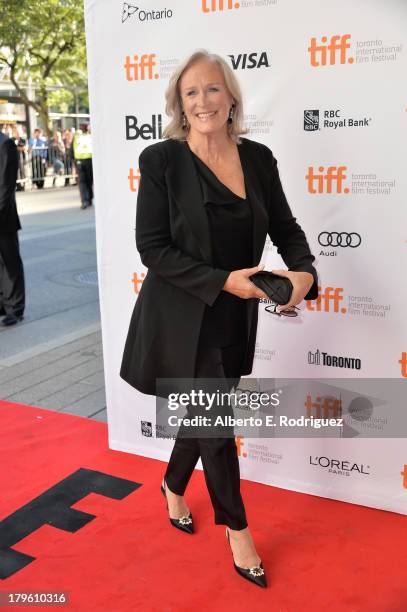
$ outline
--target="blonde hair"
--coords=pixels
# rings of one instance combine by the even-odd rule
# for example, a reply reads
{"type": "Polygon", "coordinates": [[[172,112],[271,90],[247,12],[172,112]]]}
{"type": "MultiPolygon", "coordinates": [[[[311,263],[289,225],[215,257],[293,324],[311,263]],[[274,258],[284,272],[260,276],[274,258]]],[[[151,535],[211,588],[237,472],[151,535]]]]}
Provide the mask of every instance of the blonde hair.
{"type": "Polygon", "coordinates": [[[227,123],[228,132],[230,136],[236,143],[240,143],[239,135],[248,133],[243,124],[243,103],[241,90],[238,82],[232,70],[225,60],[219,55],[211,53],[204,49],[199,49],[181,63],[175,70],[171,76],[169,82],[165,95],[166,101],[166,113],[171,119],[169,123],[164,130],[163,134],[163,138],[171,138],[179,140],[186,140],[187,130],[183,129],[183,119],[181,97],[179,89],[179,83],[181,78],[185,71],[195,63],[201,60],[205,60],[217,64],[222,74],[227,88],[234,100],[235,104],[232,123],[227,123]]]}

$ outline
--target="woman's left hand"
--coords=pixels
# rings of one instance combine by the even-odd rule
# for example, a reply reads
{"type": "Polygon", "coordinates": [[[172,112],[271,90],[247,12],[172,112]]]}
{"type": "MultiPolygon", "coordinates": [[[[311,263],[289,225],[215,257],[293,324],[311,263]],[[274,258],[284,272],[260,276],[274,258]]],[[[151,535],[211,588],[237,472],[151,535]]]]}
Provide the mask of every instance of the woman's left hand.
{"type": "Polygon", "coordinates": [[[314,279],[312,274],[308,272],[299,272],[284,270],[272,270],[273,273],[282,276],[287,277],[291,282],[293,286],[293,290],[290,301],[286,304],[278,306],[278,311],[285,310],[297,305],[300,303],[311,288],[314,282],[314,279]]]}

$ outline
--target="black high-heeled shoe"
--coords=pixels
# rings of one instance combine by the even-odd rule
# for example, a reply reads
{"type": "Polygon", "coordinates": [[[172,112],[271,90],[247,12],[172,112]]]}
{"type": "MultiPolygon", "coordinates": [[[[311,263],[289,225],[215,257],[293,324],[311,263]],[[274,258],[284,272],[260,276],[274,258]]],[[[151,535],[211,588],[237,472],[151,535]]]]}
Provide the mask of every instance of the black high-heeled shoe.
{"type": "MultiPolygon", "coordinates": [[[[169,518],[171,524],[178,529],[187,533],[192,534],[194,533],[194,529],[193,522],[192,513],[189,513],[189,515],[186,515],[178,519],[174,519],[170,517],[169,518]]],[[[167,501],[166,490],[166,484],[164,478],[164,488],[161,483],[161,491],[167,501]]],[[[168,511],[168,500],[166,506],[168,511]]]]}
{"type": "Polygon", "coordinates": [[[232,548],[230,544],[230,539],[228,530],[226,527],[226,535],[232,554],[234,566],[238,574],[244,578],[263,588],[267,588],[267,581],[263,566],[261,560],[259,565],[247,569],[239,566],[234,562],[233,553],[232,548]]]}

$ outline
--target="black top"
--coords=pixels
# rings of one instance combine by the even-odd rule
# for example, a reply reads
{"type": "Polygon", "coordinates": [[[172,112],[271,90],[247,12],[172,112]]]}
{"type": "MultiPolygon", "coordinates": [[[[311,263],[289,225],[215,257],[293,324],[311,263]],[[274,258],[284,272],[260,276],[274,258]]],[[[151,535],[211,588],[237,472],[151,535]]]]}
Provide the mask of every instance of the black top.
{"type": "MultiPolygon", "coordinates": [[[[244,199],[234,193],[222,183],[204,162],[191,151],[198,173],[201,185],[204,205],[207,213],[210,230],[214,267],[229,271],[251,267],[252,261],[252,241],[253,225],[251,205],[249,199],[244,199]]],[[[224,347],[245,341],[247,321],[246,306],[245,300],[222,290],[211,307],[206,304],[201,330],[200,343],[205,346],[224,347]]]]}

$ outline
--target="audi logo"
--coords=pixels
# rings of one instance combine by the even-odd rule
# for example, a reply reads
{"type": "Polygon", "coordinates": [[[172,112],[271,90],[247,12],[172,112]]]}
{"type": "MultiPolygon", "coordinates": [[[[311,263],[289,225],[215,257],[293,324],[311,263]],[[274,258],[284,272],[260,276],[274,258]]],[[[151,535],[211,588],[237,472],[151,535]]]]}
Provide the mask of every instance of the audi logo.
{"type": "Polygon", "coordinates": [[[361,237],[358,233],[352,232],[353,233],[341,232],[332,232],[322,231],[318,236],[318,241],[320,245],[326,247],[330,246],[335,247],[349,247],[354,248],[358,247],[361,243],[361,237]]]}

